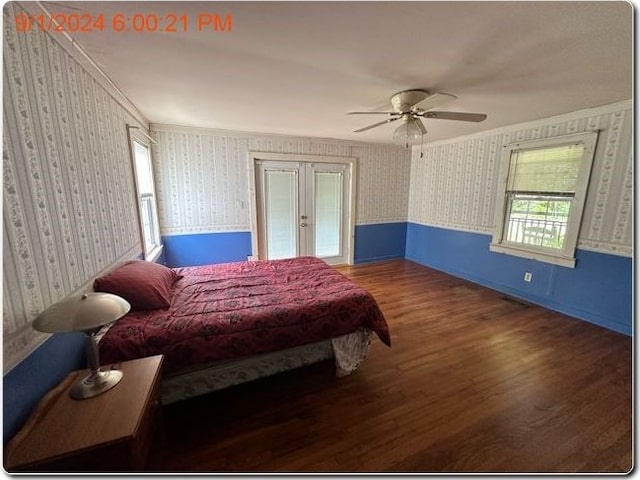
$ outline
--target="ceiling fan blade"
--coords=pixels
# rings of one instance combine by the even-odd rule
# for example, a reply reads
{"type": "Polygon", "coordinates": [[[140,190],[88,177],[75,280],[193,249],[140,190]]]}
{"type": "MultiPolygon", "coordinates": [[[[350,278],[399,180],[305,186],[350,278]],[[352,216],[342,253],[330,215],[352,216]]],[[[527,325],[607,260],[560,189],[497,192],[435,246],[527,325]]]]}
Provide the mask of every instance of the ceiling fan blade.
{"type": "Polygon", "coordinates": [[[487,118],[487,114],[475,113],[454,112],[434,111],[427,111],[429,112],[424,112],[423,117],[430,118],[450,120],[464,121],[473,122],[481,122],[487,118]]]}
{"type": "Polygon", "coordinates": [[[434,93],[423,100],[417,103],[411,107],[411,110],[429,110],[445,104],[458,98],[454,95],[442,93],[434,93]]]}
{"type": "Polygon", "coordinates": [[[428,132],[427,131],[422,122],[419,118],[415,118],[415,123],[417,124],[420,129],[422,133],[422,135],[424,135],[428,132]]]}
{"type": "Polygon", "coordinates": [[[401,118],[402,117],[393,117],[395,118],[390,118],[384,121],[376,123],[354,131],[354,133],[357,133],[365,131],[376,127],[387,123],[395,121],[401,118]]]}
{"type": "Polygon", "coordinates": [[[360,114],[378,114],[393,115],[397,115],[398,113],[399,112],[373,111],[369,111],[367,112],[350,112],[346,113],[349,115],[360,114]]]}

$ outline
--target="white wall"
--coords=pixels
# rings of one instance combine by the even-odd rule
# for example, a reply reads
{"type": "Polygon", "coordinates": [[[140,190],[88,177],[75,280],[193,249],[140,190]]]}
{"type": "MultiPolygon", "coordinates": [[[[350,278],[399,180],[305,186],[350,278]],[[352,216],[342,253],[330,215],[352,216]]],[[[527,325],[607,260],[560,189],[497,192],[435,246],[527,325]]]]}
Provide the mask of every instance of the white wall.
{"type": "Polygon", "coordinates": [[[93,278],[122,259],[130,258],[141,252],[132,170],[126,133],[126,123],[137,123],[135,118],[79,63],[51,36],[34,29],[27,33],[15,31],[16,3],[8,3],[4,5],[3,168],[3,337],[5,373],[49,336],[34,331],[29,324],[42,310],[84,286],[90,285],[93,278]]]}
{"type": "Polygon", "coordinates": [[[161,231],[162,235],[235,231],[250,231],[248,152],[253,151],[294,154],[356,157],[358,161],[356,224],[368,224],[406,221],[409,184],[410,152],[400,147],[369,144],[356,144],[334,140],[252,134],[151,124],[152,135],[157,141],[152,150],[156,180],[161,231]]]}
{"type": "Polygon", "coordinates": [[[632,239],[633,218],[632,103],[627,101],[618,103],[465,137],[428,144],[424,150],[424,158],[420,158],[415,147],[412,156],[408,215],[409,221],[425,225],[489,234],[493,234],[496,194],[502,148],[506,144],[592,130],[600,130],[579,240],[578,248],[631,257],[633,248],[632,239]]]}

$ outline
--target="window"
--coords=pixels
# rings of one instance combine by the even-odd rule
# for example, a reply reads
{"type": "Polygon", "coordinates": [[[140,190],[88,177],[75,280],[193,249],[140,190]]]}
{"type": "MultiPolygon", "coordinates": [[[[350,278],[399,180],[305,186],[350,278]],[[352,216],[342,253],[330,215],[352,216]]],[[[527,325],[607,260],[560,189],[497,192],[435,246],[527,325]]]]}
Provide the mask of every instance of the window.
{"type": "Polygon", "coordinates": [[[132,140],[132,142],[137,193],[139,202],[138,203],[139,213],[145,260],[154,261],[159,257],[162,249],[159,230],[152,166],[148,144],[147,145],[136,139],[132,140]]]}
{"type": "Polygon", "coordinates": [[[597,132],[584,133],[509,145],[505,147],[503,168],[496,214],[496,228],[490,250],[570,267],[575,267],[575,251],[597,137],[597,132]]]}

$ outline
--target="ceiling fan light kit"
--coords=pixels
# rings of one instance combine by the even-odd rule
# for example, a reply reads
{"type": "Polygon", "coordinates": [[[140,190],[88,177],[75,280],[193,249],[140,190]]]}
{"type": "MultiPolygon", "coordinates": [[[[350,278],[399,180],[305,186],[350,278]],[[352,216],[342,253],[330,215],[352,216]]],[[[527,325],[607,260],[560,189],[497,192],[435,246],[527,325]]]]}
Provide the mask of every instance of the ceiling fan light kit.
{"type": "Polygon", "coordinates": [[[421,121],[411,118],[407,118],[403,124],[396,128],[393,134],[393,141],[407,148],[411,145],[416,144],[422,140],[423,130],[417,125],[421,121]]]}
{"type": "Polygon", "coordinates": [[[420,118],[480,122],[487,118],[487,114],[476,113],[433,111],[432,109],[456,99],[454,95],[436,92],[432,94],[428,90],[418,89],[411,89],[398,92],[392,96],[390,100],[393,110],[389,112],[349,112],[349,114],[382,114],[390,116],[386,120],[364,127],[354,132],[361,132],[395,121],[402,119],[403,123],[393,132],[393,140],[407,147],[422,140],[423,136],[427,131],[420,118]]]}

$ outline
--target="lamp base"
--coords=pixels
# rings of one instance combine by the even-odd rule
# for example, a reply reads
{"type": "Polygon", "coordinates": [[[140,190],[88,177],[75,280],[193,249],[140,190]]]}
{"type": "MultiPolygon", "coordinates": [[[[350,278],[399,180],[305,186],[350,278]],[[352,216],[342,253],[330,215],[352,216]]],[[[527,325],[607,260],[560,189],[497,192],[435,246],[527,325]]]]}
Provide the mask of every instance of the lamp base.
{"type": "Polygon", "coordinates": [[[105,371],[100,370],[91,373],[73,385],[70,391],[71,398],[78,400],[94,397],[99,395],[109,390],[119,383],[123,376],[122,372],[118,370],[111,370],[105,371]]]}

